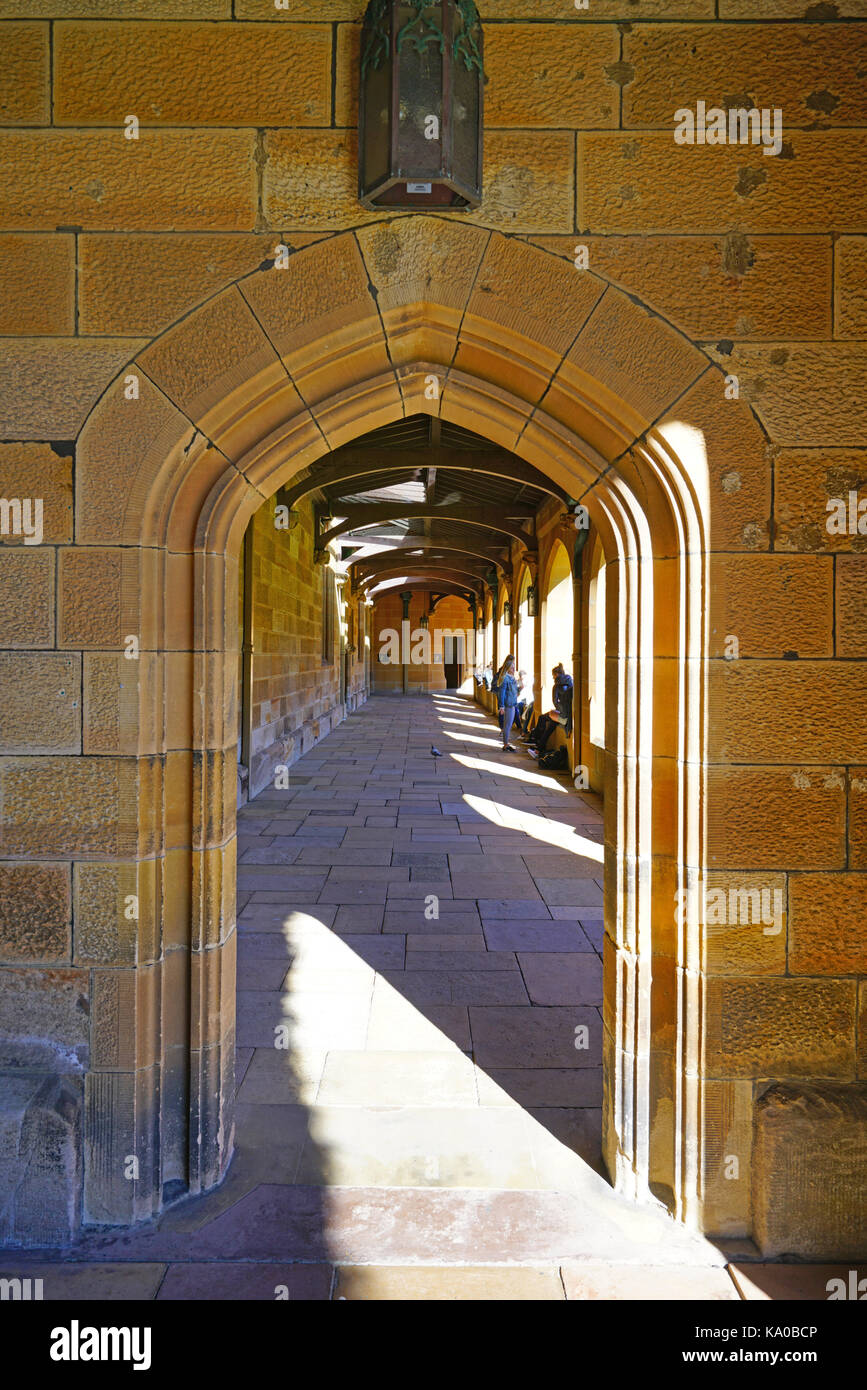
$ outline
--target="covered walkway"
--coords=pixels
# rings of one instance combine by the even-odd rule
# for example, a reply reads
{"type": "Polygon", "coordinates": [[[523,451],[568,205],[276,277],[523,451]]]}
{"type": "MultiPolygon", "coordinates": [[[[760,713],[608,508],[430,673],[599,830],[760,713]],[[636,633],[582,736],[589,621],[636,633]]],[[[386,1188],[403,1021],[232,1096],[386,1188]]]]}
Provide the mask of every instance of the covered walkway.
{"type": "Polygon", "coordinates": [[[635,1207],[613,1194],[601,1167],[602,830],[598,798],[538,768],[526,754],[503,755],[495,722],[468,698],[376,696],[290,769],[290,788],[264,792],[238,814],[238,1019],[236,1156],[219,1191],[179,1205],[133,1234],[90,1234],[65,1265],[77,1296],[111,1287],[137,1297],[312,1298],[738,1298],[721,1252],[672,1223],[660,1209],[635,1207]]]}

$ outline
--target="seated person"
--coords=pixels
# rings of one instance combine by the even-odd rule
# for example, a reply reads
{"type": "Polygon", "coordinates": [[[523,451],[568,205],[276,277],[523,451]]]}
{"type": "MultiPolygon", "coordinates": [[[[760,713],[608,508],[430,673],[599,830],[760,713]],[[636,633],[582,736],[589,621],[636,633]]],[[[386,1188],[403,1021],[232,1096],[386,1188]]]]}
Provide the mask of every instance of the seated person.
{"type": "Polygon", "coordinates": [[[567,735],[571,732],[572,722],[573,677],[566,672],[561,662],[551,670],[554,680],[552,695],[553,709],[544,715],[537,723],[532,733],[525,739],[531,756],[537,757],[544,751],[549,738],[555,727],[559,726],[564,727],[567,735]]]}

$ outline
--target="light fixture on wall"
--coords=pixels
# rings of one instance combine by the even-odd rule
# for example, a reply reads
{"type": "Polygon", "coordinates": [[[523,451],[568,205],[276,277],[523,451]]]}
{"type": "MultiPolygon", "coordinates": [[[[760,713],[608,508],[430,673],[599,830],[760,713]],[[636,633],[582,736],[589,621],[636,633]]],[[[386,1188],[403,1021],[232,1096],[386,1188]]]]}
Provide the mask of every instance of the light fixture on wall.
{"type": "Polygon", "coordinates": [[[531,584],[526,591],[527,617],[537,617],[537,596],[535,587],[531,584]]]}
{"type": "Polygon", "coordinates": [[[428,615],[425,613],[421,615],[419,622],[422,630],[427,630],[429,626],[429,622],[428,615]]]}
{"type": "Polygon", "coordinates": [[[359,91],[359,200],[367,208],[476,208],[482,199],[483,32],[474,0],[369,0],[361,36],[359,91]]]}
{"type": "Polygon", "coordinates": [[[506,626],[510,626],[512,621],[511,604],[507,599],[504,603],[502,613],[502,621],[506,626]]]}

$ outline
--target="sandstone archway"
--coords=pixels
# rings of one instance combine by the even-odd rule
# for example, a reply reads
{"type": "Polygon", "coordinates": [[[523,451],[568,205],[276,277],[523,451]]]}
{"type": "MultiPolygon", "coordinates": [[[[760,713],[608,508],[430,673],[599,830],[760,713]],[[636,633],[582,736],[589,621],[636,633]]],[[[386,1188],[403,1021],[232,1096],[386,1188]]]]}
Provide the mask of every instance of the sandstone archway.
{"type": "Polygon", "coordinates": [[[112,834],[82,833],[73,855],[110,862],[118,899],[135,892],[141,903],[134,984],[119,1000],[133,1060],[124,1072],[92,1073],[85,1117],[85,1221],[125,1222],[151,1215],[180,1191],[200,1192],[220,1181],[232,1154],[234,974],[234,857],[238,552],[248,519],[279,488],[316,467],[322,454],[401,416],[434,411],[516,453],[588,506],[608,556],[610,718],[606,778],[606,959],[604,1152],[616,1187],[637,1198],[661,1190],[680,1219],[700,1223],[702,1195],[702,993],[699,930],[676,927],[673,893],[704,879],[709,556],[754,522],[755,492],[724,490],[719,481],[735,464],[746,478],[761,437],[746,406],[724,400],[721,372],[670,326],[603,280],[546,251],[457,221],[409,217],[323,240],[221,292],[157,339],[114,382],[91,413],[77,444],[76,543],[63,558],[95,605],[87,645],[118,653],[92,663],[116,727],[106,794],[117,798],[112,834]],[[137,701],[129,700],[123,646],[128,633],[141,640],[137,701]],[[121,1157],[147,1154],[136,1184],[123,1180],[121,1157]]]}

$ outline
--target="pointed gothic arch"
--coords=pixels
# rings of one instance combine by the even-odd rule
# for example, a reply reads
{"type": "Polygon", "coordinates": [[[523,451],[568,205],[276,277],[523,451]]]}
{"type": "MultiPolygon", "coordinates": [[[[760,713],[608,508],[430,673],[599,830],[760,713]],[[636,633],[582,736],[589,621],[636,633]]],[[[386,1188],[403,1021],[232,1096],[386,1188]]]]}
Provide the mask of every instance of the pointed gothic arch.
{"type": "Polygon", "coordinates": [[[745,523],[761,436],[746,405],[724,401],[722,375],[695,346],[624,293],[548,252],[456,220],[408,217],[329,237],[291,256],[288,268],[259,270],[225,289],[157,338],[108,388],[85,423],[78,441],[76,531],[71,563],[89,564],[96,585],[116,598],[118,661],[124,633],[141,634],[138,708],[118,714],[116,873],[140,895],[137,989],[124,999],[125,1023],[135,1040],[135,1067],[126,1078],[99,1079],[85,1121],[85,1220],[123,1223],[151,1215],[178,1191],[201,1192],[221,1181],[233,1151],[234,857],[238,551],[247,522],[262,503],[340,445],[405,415],[434,411],[519,456],[588,508],[609,555],[608,594],[618,632],[615,740],[607,755],[605,1093],[603,1148],[614,1185],[634,1198],[661,1191],[680,1220],[700,1224],[703,1185],[701,930],[675,931],[673,892],[701,880],[707,858],[708,552],[745,523]],[[137,1185],[115,1179],[115,1152],[147,1154],[137,1185]],[[719,488],[719,477],[738,463],[746,493],[719,488]],[[124,378],[139,376],[139,400],[125,399],[124,378]],[[441,380],[439,401],[427,399],[431,373],[441,380]]]}

